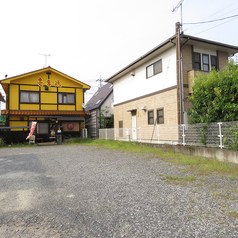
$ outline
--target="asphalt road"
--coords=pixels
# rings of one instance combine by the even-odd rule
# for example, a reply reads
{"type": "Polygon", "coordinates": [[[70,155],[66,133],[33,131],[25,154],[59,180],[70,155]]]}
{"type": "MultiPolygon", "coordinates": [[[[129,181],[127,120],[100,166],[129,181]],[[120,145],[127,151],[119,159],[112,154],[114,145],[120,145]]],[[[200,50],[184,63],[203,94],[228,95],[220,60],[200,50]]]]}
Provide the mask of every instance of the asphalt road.
{"type": "Polygon", "coordinates": [[[184,171],[185,167],[173,165],[158,158],[151,158],[147,155],[139,154],[132,154],[93,147],[56,145],[58,146],[35,146],[24,148],[8,148],[0,149],[0,237],[151,237],[238,237],[238,218],[231,216],[238,214],[238,178],[231,179],[227,176],[197,176],[193,182],[181,182],[180,178],[184,178],[192,175],[184,171]],[[169,180],[172,176],[176,181],[169,180]]]}

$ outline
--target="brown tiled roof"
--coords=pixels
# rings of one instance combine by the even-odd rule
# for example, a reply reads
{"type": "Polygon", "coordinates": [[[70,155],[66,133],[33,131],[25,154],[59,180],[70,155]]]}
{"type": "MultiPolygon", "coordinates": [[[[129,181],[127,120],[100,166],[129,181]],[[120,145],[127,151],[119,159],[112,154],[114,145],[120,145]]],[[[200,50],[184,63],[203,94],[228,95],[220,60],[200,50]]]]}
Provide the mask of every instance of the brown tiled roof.
{"type": "Polygon", "coordinates": [[[54,110],[3,110],[1,111],[2,115],[21,115],[38,116],[47,116],[64,115],[90,115],[90,112],[88,111],[66,111],[58,110],[60,111],[54,110]]]}

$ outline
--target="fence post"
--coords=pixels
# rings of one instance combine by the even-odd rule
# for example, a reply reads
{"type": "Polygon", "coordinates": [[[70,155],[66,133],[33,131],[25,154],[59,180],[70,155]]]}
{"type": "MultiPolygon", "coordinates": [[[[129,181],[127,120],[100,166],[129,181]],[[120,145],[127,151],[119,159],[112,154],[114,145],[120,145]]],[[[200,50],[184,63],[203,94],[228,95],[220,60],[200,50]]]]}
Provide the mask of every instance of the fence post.
{"type": "Polygon", "coordinates": [[[183,135],[182,133],[183,141],[182,145],[185,146],[186,145],[185,140],[185,135],[186,137],[185,132],[185,126],[187,125],[183,124],[182,123],[183,135]]]}
{"type": "Polygon", "coordinates": [[[129,141],[129,133],[128,128],[124,128],[126,129],[126,141],[129,141]]]}
{"type": "Polygon", "coordinates": [[[158,128],[158,143],[159,141],[159,136],[160,138],[159,129],[159,125],[158,128]]]}
{"type": "Polygon", "coordinates": [[[139,129],[140,139],[140,143],[141,141],[141,127],[137,128],[139,129]]]}
{"type": "Polygon", "coordinates": [[[106,141],[107,139],[107,127],[106,129],[106,141]]]}
{"type": "Polygon", "coordinates": [[[222,139],[223,137],[221,128],[222,122],[220,122],[216,124],[220,125],[219,126],[219,133],[218,137],[220,138],[220,143],[219,147],[222,149],[224,146],[222,144],[222,139]]]}
{"type": "Polygon", "coordinates": [[[115,136],[114,140],[116,140],[116,128],[114,128],[115,133],[114,134],[114,138],[115,136]]]}

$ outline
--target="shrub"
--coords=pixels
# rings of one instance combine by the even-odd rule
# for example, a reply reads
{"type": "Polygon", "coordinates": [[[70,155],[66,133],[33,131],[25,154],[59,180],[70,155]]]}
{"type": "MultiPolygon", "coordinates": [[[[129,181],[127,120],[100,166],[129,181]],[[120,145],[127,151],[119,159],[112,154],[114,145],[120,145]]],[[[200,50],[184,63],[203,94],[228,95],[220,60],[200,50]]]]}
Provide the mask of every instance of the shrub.
{"type": "Polygon", "coordinates": [[[5,142],[3,138],[0,137],[0,147],[4,147],[5,146],[5,142]]]}

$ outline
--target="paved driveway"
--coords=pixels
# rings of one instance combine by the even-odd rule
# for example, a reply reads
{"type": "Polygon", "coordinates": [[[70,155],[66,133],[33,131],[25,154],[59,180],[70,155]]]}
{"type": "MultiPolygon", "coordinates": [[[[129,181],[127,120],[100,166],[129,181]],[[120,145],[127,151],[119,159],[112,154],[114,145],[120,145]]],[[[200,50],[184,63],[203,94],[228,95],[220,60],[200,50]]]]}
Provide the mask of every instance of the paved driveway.
{"type": "Polygon", "coordinates": [[[147,155],[137,154],[131,154],[92,147],[80,146],[61,146],[33,146],[29,148],[12,148],[0,149],[0,237],[238,237],[238,219],[231,216],[238,213],[238,178],[232,180],[228,177],[213,177],[197,176],[194,182],[185,182],[177,178],[184,178],[192,175],[184,172],[184,167],[172,165],[157,158],[151,158],[147,155]],[[176,178],[174,181],[168,178],[176,178]]]}

